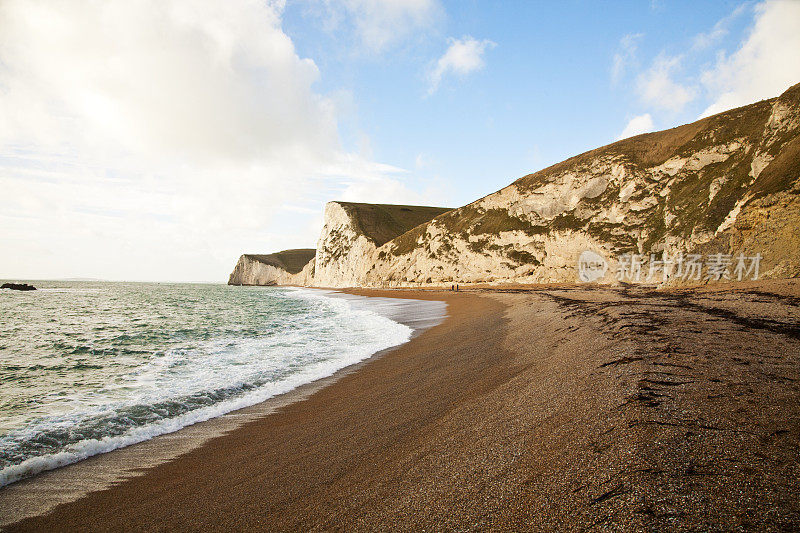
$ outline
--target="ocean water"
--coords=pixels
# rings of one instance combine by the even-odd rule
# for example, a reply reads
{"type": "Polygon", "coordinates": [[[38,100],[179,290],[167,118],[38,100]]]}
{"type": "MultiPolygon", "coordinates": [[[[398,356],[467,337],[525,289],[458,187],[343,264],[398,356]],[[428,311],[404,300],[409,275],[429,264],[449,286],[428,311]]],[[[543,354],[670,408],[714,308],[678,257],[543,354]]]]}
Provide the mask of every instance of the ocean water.
{"type": "Polygon", "coordinates": [[[334,298],[323,291],[288,288],[232,287],[221,285],[71,282],[39,282],[37,292],[0,291],[0,487],[30,475],[151,438],[268,399],[367,358],[376,352],[403,343],[412,336],[412,328],[349,298],[334,298]]]}

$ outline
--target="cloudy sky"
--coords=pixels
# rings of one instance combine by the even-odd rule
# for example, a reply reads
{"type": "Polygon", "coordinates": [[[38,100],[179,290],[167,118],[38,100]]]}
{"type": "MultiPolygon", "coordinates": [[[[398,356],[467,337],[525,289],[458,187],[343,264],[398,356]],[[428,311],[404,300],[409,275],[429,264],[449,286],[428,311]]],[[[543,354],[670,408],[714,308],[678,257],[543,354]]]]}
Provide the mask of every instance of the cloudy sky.
{"type": "Polygon", "coordinates": [[[661,0],[621,2],[498,2],[426,0],[142,0],[138,1],[0,0],[0,278],[34,279],[84,277],[123,280],[225,281],[239,255],[315,246],[325,200],[460,206],[500,188],[521,176],[591,148],[637,133],[667,128],[734,107],[777,95],[800,79],[800,1],[746,2],[661,0]]]}

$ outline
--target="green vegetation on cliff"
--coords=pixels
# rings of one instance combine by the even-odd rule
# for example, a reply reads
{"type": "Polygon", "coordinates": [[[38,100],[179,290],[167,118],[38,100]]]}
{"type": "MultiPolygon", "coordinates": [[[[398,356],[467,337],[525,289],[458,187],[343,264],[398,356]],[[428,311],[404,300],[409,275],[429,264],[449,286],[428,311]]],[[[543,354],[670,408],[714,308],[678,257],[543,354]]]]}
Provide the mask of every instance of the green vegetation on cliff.
{"type": "MultiPolygon", "coordinates": [[[[568,232],[585,234],[618,253],[635,252],[649,253],[670,238],[682,240],[688,249],[707,241],[702,236],[719,234],[723,223],[742,208],[746,214],[756,199],[780,193],[794,194],[800,186],[800,140],[797,136],[797,121],[800,114],[800,83],[777,97],[734,109],[678,127],[628,138],[584,153],[518,179],[510,187],[514,192],[498,204],[491,198],[503,196],[501,191],[466,206],[455,209],[394,239],[391,252],[396,258],[423,247],[429,257],[460,263],[467,258],[452,257],[452,245],[430,252],[428,229],[433,224],[446,233],[446,243],[455,238],[464,241],[471,252],[482,253],[491,243],[491,237],[507,232],[523,232],[531,242],[539,235],[556,236],[568,232]],[[594,176],[600,176],[608,185],[599,195],[584,195],[576,205],[566,199],[554,215],[540,215],[531,212],[544,202],[558,203],[565,183],[585,183],[594,176]],[[615,167],[624,174],[622,179],[615,181],[610,172],[615,167]],[[635,185],[623,200],[622,187],[628,184],[635,185]],[[627,213],[621,217],[610,212],[627,213]]],[[[536,264],[531,255],[529,264],[536,264]]],[[[518,244],[525,245],[525,237],[518,244]]]]}
{"type": "Polygon", "coordinates": [[[337,202],[350,216],[359,231],[378,246],[380,246],[443,213],[450,211],[450,208],[421,206],[337,202]]]}
{"type": "MultiPolygon", "coordinates": [[[[800,276],[800,83],[776,97],[663,131],[638,135],[590,151],[521,178],[505,188],[460,208],[334,202],[344,210],[332,209],[321,238],[317,266],[325,265],[324,277],[316,270],[311,285],[323,278],[325,286],[468,282],[535,282],[574,281],[578,254],[590,248],[613,260],[621,254],[682,253],[761,254],[761,273],[767,277],[800,276]]],[[[249,258],[296,273],[314,257],[314,250],[293,250],[249,258]]]]}
{"type": "Polygon", "coordinates": [[[261,263],[283,269],[291,274],[297,274],[315,257],[316,249],[290,249],[271,254],[245,254],[245,257],[261,263]]]}

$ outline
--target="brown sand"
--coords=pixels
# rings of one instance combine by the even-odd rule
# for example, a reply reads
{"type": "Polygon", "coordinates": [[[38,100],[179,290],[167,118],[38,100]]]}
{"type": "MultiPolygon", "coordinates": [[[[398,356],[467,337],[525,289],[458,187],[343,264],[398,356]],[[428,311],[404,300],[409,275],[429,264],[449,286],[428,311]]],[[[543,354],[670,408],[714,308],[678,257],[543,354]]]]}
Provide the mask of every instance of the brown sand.
{"type": "Polygon", "coordinates": [[[483,529],[550,530],[799,529],[800,520],[800,283],[793,281],[665,292],[589,287],[511,288],[473,292],[357,291],[366,295],[446,299],[451,318],[304,399],[208,442],[201,447],[108,489],[60,506],[47,515],[16,523],[9,530],[191,530],[236,529],[300,530],[339,529],[448,530],[483,529]]]}

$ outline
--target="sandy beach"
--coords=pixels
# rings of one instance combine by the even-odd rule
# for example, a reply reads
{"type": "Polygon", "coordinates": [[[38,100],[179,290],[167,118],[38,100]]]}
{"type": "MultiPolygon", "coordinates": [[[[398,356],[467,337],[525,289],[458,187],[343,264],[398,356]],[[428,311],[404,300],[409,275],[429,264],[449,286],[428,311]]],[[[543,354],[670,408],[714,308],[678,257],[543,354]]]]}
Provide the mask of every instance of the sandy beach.
{"type": "Polygon", "coordinates": [[[297,401],[205,442],[202,446],[101,491],[92,492],[45,515],[12,524],[7,531],[232,530],[563,530],[798,529],[800,518],[800,282],[790,280],[664,291],[643,288],[573,287],[509,287],[463,291],[351,291],[361,295],[446,300],[449,316],[446,321],[297,401]]]}

